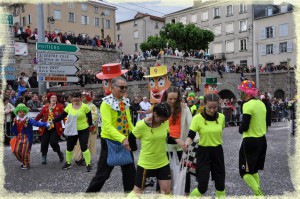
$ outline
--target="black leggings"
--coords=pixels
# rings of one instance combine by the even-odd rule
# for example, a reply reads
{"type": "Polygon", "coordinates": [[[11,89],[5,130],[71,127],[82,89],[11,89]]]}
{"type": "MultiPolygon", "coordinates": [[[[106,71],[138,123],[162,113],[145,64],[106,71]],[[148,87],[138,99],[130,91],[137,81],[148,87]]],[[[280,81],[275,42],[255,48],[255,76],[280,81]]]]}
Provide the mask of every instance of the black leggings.
{"type": "Polygon", "coordinates": [[[73,151],[74,147],[76,144],[78,139],[79,139],[80,147],[81,147],[81,151],[84,152],[88,149],[88,144],[89,134],[88,127],[87,129],[81,130],[78,131],[78,135],[72,136],[68,136],[67,139],[67,151],[73,151]]]}
{"type": "Polygon", "coordinates": [[[42,155],[47,155],[49,146],[49,142],[51,146],[53,150],[53,151],[59,153],[60,151],[60,147],[58,143],[59,139],[59,137],[57,133],[55,128],[51,129],[52,130],[45,129],[43,134],[41,138],[41,151],[42,155]]]}

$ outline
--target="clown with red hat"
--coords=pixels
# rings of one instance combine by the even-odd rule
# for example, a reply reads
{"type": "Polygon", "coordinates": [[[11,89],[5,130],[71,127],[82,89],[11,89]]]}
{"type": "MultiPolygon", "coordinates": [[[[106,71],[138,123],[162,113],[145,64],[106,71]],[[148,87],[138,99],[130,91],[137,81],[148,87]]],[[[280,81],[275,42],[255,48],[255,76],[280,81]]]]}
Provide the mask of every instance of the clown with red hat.
{"type": "Polygon", "coordinates": [[[242,135],[243,139],[240,149],[239,156],[239,167],[240,175],[248,186],[252,189],[254,196],[263,196],[264,194],[261,189],[260,185],[260,181],[258,171],[264,169],[265,157],[266,157],[267,143],[266,137],[265,135],[267,131],[267,110],[265,104],[260,100],[255,98],[258,94],[258,90],[255,86],[254,82],[250,80],[245,80],[238,86],[238,90],[241,92],[241,98],[244,102],[242,106],[242,123],[240,127],[239,126],[239,131],[242,135]]]}

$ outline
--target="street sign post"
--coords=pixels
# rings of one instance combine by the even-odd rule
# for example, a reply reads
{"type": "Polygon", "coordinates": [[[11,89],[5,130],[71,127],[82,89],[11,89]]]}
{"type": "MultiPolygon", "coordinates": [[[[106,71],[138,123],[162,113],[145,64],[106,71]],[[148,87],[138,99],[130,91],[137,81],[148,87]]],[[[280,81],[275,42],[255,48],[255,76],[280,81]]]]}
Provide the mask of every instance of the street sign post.
{"type": "Polygon", "coordinates": [[[79,70],[80,69],[75,66],[70,66],[52,65],[38,65],[37,68],[37,73],[40,74],[52,74],[69,75],[75,75],[79,70]]]}
{"type": "Polygon", "coordinates": [[[6,72],[15,72],[16,70],[17,69],[13,66],[7,66],[1,67],[0,65],[0,71],[4,70],[6,72]]]}
{"type": "Polygon", "coordinates": [[[5,74],[4,76],[0,74],[0,79],[3,79],[3,77],[7,80],[15,80],[16,78],[16,76],[11,74],[5,74]]]}
{"type": "Polygon", "coordinates": [[[74,53],[79,51],[79,47],[75,45],[60,44],[56,43],[49,43],[37,42],[36,45],[36,50],[41,51],[50,51],[63,52],[67,52],[74,53]]]}
{"type": "Polygon", "coordinates": [[[1,38],[0,41],[0,43],[5,45],[9,45],[13,46],[15,43],[15,41],[14,40],[6,39],[1,38]]]}
{"type": "Polygon", "coordinates": [[[44,82],[78,82],[79,80],[79,78],[75,76],[39,76],[38,79],[39,81],[44,82]]]}
{"type": "Polygon", "coordinates": [[[0,48],[0,56],[3,56],[4,54],[13,55],[15,54],[15,48],[13,47],[6,47],[4,48],[0,48]]]}
{"type": "Polygon", "coordinates": [[[12,26],[13,24],[13,15],[9,14],[1,14],[0,17],[0,24],[7,24],[12,26]]]}
{"type": "Polygon", "coordinates": [[[37,52],[37,62],[40,63],[44,62],[59,63],[73,63],[78,61],[80,59],[74,54],[61,54],[55,53],[41,52],[37,52]]]}

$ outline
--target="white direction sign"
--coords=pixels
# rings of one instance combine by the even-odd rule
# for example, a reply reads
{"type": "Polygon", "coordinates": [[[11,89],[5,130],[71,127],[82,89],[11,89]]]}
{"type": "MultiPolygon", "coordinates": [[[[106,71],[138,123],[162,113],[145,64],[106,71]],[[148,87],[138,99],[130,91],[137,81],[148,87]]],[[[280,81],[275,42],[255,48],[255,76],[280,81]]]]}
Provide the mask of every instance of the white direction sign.
{"type": "Polygon", "coordinates": [[[80,79],[76,76],[39,76],[38,79],[39,81],[52,82],[78,82],[79,80],[80,79]]]}
{"type": "Polygon", "coordinates": [[[79,70],[79,68],[75,66],[70,66],[52,65],[38,65],[36,70],[38,74],[52,74],[69,75],[75,75],[79,70]]]}
{"type": "Polygon", "coordinates": [[[79,59],[75,54],[71,54],[53,53],[49,53],[37,52],[37,59],[38,63],[44,62],[61,63],[73,63],[78,61],[79,59]]]}

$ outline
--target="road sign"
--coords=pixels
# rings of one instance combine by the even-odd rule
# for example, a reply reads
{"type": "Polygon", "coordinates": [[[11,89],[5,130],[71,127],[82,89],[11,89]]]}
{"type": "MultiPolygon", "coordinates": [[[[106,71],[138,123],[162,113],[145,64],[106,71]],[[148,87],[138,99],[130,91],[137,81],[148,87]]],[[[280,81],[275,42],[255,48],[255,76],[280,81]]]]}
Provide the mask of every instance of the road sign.
{"type": "Polygon", "coordinates": [[[15,59],[0,59],[0,65],[5,64],[15,64],[15,59]]]}
{"type": "Polygon", "coordinates": [[[4,48],[0,48],[0,55],[2,55],[3,57],[4,54],[13,55],[15,54],[15,48],[13,47],[6,47],[4,48]]]}
{"type": "Polygon", "coordinates": [[[14,40],[6,39],[2,39],[4,38],[0,39],[0,43],[4,45],[10,45],[14,46],[15,42],[14,40]]]}
{"type": "Polygon", "coordinates": [[[61,63],[71,62],[72,63],[77,62],[79,59],[76,55],[72,54],[63,54],[43,52],[37,52],[37,62],[39,63],[44,62],[61,63]]]}
{"type": "Polygon", "coordinates": [[[38,80],[40,81],[51,82],[78,82],[79,80],[79,78],[75,76],[39,76],[38,80]]]}
{"type": "Polygon", "coordinates": [[[69,75],[75,75],[79,70],[80,69],[75,66],[70,66],[52,65],[38,65],[37,68],[37,73],[40,74],[52,74],[69,75]]]}
{"type": "Polygon", "coordinates": [[[0,71],[4,70],[6,72],[15,72],[16,70],[17,69],[13,66],[9,66],[1,67],[0,65],[0,71]]]}
{"type": "Polygon", "coordinates": [[[1,14],[0,17],[0,24],[4,24],[13,25],[13,15],[9,14],[1,14]]]}
{"type": "Polygon", "coordinates": [[[0,79],[4,79],[2,78],[4,77],[6,80],[15,80],[16,78],[16,76],[15,75],[7,74],[6,74],[3,76],[1,74],[0,75],[0,79]]]}
{"type": "Polygon", "coordinates": [[[36,45],[36,50],[52,51],[65,52],[77,52],[79,51],[79,47],[75,45],[60,44],[54,43],[47,43],[37,42],[36,45]]]}
{"type": "Polygon", "coordinates": [[[14,36],[14,32],[12,28],[8,27],[1,27],[0,30],[0,34],[3,35],[14,36]]]}

